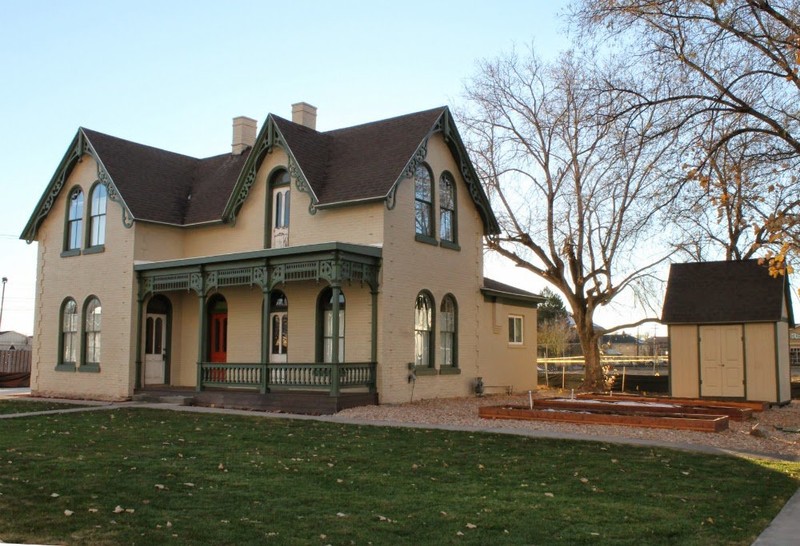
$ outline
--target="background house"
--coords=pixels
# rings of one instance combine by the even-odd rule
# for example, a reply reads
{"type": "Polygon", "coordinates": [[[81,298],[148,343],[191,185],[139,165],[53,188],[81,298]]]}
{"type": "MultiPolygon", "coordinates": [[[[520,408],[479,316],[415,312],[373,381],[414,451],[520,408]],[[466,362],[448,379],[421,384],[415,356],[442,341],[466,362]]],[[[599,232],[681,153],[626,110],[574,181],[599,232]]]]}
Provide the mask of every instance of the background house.
{"type": "Polygon", "coordinates": [[[766,267],[759,265],[757,259],[737,262],[714,262],[675,264],[671,266],[663,310],[662,321],[668,324],[670,343],[669,356],[671,396],[729,398],[784,403],[791,401],[789,353],[789,329],[793,323],[788,281],[785,276],[771,277],[766,267]]]}

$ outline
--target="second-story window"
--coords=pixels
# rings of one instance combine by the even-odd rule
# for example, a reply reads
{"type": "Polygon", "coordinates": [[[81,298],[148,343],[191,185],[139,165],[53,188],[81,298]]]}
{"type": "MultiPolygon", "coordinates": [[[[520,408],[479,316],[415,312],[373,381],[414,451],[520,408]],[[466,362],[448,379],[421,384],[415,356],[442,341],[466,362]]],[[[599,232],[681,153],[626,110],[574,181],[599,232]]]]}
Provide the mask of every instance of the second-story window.
{"type": "Polygon", "coordinates": [[[284,170],[280,170],[273,175],[270,180],[270,186],[272,190],[271,233],[271,248],[281,248],[289,246],[289,231],[291,204],[290,177],[288,172],[284,170]]]}
{"type": "Polygon", "coordinates": [[[69,200],[66,231],[65,250],[77,250],[81,248],[83,225],[83,219],[84,199],[82,189],[76,188],[70,193],[69,200]]]}
{"type": "Polygon", "coordinates": [[[90,230],[89,234],[90,238],[90,246],[99,246],[104,244],[105,240],[106,213],[107,205],[107,191],[105,185],[101,184],[97,184],[92,190],[90,204],[90,230]]]}
{"type": "Polygon", "coordinates": [[[441,241],[452,243],[456,243],[456,210],[455,187],[455,182],[451,174],[446,172],[440,176],[439,193],[440,221],[440,226],[439,233],[441,241]]]}
{"type": "Polygon", "coordinates": [[[415,174],[415,231],[417,235],[422,237],[433,238],[434,234],[433,215],[433,198],[432,177],[427,167],[421,164],[417,168],[415,174]]]}

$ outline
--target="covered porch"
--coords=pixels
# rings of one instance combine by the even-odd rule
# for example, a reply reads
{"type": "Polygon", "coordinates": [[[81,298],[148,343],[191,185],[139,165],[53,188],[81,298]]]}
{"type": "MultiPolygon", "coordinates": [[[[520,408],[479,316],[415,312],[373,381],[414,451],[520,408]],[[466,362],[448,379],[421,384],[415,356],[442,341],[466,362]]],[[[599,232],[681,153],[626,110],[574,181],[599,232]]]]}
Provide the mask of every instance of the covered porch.
{"type": "Polygon", "coordinates": [[[135,269],[138,282],[135,388],[137,392],[154,392],[165,389],[193,389],[197,403],[326,414],[351,406],[377,403],[377,301],[381,248],[335,242],[208,257],[136,264],[135,269]],[[292,324],[292,342],[290,347],[288,331],[292,324]]]}

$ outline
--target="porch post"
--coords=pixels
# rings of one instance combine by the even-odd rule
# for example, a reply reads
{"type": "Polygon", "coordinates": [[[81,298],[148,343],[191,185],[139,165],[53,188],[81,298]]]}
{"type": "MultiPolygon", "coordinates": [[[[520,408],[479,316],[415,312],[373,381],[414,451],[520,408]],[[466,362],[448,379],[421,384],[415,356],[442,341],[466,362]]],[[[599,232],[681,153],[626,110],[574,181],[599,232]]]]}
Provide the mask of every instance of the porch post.
{"type": "Polygon", "coordinates": [[[270,310],[271,290],[267,288],[263,290],[262,313],[261,344],[261,363],[263,364],[260,389],[261,395],[269,391],[269,370],[268,366],[269,362],[270,346],[270,310]]]}
{"type": "Polygon", "coordinates": [[[371,291],[371,309],[372,313],[371,324],[371,358],[373,375],[370,387],[370,392],[375,392],[376,388],[377,341],[378,333],[378,291],[374,287],[371,291]]]}
{"type": "Polygon", "coordinates": [[[137,313],[135,335],[136,348],[135,349],[135,389],[140,389],[142,386],[142,325],[143,313],[143,297],[139,294],[137,297],[137,313]]]}
{"type": "Polygon", "coordinates": [[[206,325],[206,308],[204,294],[201,292],[198,296],[198,338],[197,361],[197,378],[196,391],[199,392],[202,390],[202,364],[206,359],[205,355],[207,330],[206,325]]]}
{"type": "Polygon", "coordinates": [[[339,299],[341,294],[341,289],[338,283],[331,284],[332,294],[332,349],[331,362],[332,366],[331,379],[331,396],[339,396],[339,339],[340,323],[339,319],[340,305],[339,299]]]}

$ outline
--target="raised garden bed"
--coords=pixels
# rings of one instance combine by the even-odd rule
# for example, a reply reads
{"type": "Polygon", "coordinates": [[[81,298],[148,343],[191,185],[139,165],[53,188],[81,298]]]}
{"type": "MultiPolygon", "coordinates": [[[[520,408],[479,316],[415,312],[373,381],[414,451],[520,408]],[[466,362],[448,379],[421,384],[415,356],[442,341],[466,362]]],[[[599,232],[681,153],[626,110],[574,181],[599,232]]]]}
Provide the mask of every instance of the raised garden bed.
{"type": "Polygon", "coordinates": [[[698,407],[707,407],[716,408],[720,407],[737,408],[744,408],[749,409],[755,412],[760,412],[768,409],[769,405],[767,402],[753,401],[741,401],[710,399],[682,398],[678,397],[658,396],[646,396],[618,394],[609,395],[601,393],[576,393],[576,397],[580,399],[593,399],[605,401],[620,401],[653,402],[675,404],[698,407]]]}
{"type": "Polygon", "coordinates": [[[753,413],[751,408],[740,407],[718,406],[713,407],[684,403],[673,402],[666,399],[659,400],[653,399],[645,400],[632,397],[615,397],[566,399],[562,398],[548,398],[534,401],[534,408],[545,409],[603,410],[626,414],[639,412],[643,410],[653,413],[666,414],[672,414],[676,413],[700,415],[727,415],[730,420],[743,421],[751,418],[753,413]]]}
{"type": "Polygon", "coordinates": [[[718,432],[728,429],[728,415],[701,415],[676,412],[671,414],[650,412],[643,408],[635,413],[624,413],[602,409],[582,410],[558,409],[537,409],[536,404],[533,409],[523,406],[486,406],[479,408],[479,417],[493,419],[533,420],[564,422],[583,424],[598,424],[699,431],[706,432],[718,432]]]}

